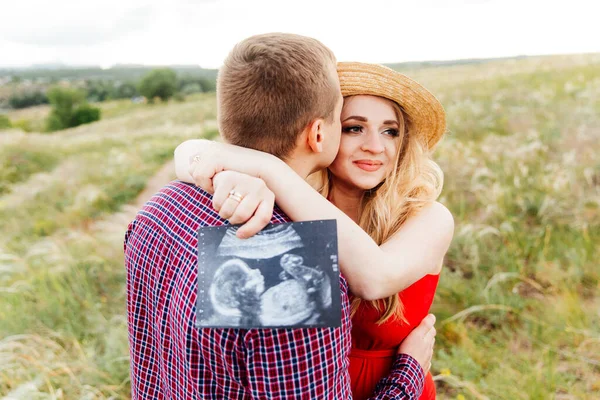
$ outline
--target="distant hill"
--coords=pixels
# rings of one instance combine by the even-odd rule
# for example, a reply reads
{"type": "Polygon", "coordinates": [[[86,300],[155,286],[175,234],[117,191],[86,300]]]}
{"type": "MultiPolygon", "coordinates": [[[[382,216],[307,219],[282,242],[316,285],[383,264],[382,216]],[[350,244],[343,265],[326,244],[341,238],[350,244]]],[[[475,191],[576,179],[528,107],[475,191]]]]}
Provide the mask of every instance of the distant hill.
{"type": "MultiPolygon", "coordinates": [[[[38,64],[25,67],[0,67],[0,87],[4,78],[7,83],[13,75],[22,79],[45,82],[57,81],[62,79],[69,80],[111,80],[125,82],[137,81],[150,70],[157,68],[170,68],[176,71],[179,77],[202,78],[216,80],[218,69],[206,69],[196,65],[152,65],[130,64],[117,64],[109,68],[102,68],[98,66],[77,66],[64,64],[58,62],[54,63],[38,64]]],[[[543,59],[547,58],[584,56],[583,54],[575,55],[533,56],[521,55],[512,57],[460,59],[456,60],[437,60],[391,63],[383,63],[389,67],[399,71],[423,69],[441,67],[448,67],[466,65],[472,65],[510,61],[543,59]]]]}
{"type": "MultiPolygon", "coordinates": [[[[17,75],[25,79],[47,78],[66,79],[78,78],[83,79],[111,79],[136,80],[149,71],[156,68],[171,68],[181,75],[188,75],[196,77],[216,78],[218,69],[206,69],[193,65],[163,65],[117,64],[109,68],[102,68],[98,66],[78,66],[59,63],[47,63],[21,67],[0,67],[0,77],[17,75]]],[[[415,69],[431,67],[439,67],[470,64],[476,64],[496,61],[527,58],[529,56],[518,56],[514,57],[465,59],[440,61],[436,60],[393,63],[382,64],[394,69],[399,70],[415,69]]]]}
{"type": "Polygon", "coordinates": [[[531,56],[519,55],[521,56],[494,58],[478,58],[468,59],[450,60],[438,61],[440,60],[407,62],[397,63],[390,63],[382,64],[396,70],[403,70],[424,68],[433,67],[441,67],[470,64],[478,64],[490,62],[523,59],[531,56]]]}
{"type": "Polygon", "coordinates": [[[204,69],[198,66],[187,65],[161,66],[132,65],[124,64],[117,65],[110,68],[102,68],[98,66],[71,66],[59,64],[40,64],[36,66],[12,68],[0,67],[0,77],[18,76],[23,79],[38,79],[42,78],[49,79],[99,79],[125,81],[137,81],[145,74],[155,68],[167,67],[176,71],[178,75],[182,76],[197,77],[216,79],[217,69],[204,69]]]}
{"type": "MultiPolygon", "coordinates": [[[[0,77],[4,77],[16,75],[26,79],[45,78],[68,79],[76,78],[85,79],[107,79],[136,80],[152,69],[168,67],[174,70],[179,74],[195,77],[216,78],[218,69],[207,69],[194,65],[153,65],[131,64],[117,64],[109,68],[102,68],[98,66],[77,66],[56,62],[39,64],[23,67],[0,67],[0,77]]],[[[546,56],[534,56],[521,55],[510,57],[488,58],[475,58],[451,60],[437,60],[388,63],[383,64],[393,69],[400,70],[411,70],[423,68],[453,66],[471,64],[480,64],[499,61],[516,60],[546,56]]]]}

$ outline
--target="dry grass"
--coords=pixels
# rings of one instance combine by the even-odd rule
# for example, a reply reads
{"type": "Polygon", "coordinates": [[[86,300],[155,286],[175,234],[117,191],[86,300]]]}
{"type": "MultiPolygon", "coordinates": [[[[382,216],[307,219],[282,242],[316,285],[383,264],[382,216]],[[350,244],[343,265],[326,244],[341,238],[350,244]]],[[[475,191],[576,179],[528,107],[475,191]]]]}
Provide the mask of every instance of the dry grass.
{"type": "MultiPolygon", "coordinates": [[[[139,207],[129,206],[145,188],[150,177],[171,158],[174,147],[184,139],[216,133],[205,128],[204,117],[210,126],[214,117],[214,97],[181,104],[158,105],[132,110],[126,115],[116,115],[96,123],[52,134],[26,134],[14,130],[0,134],[0,153],[7,155],[20,171],[18,182],[9,182],[0,203],[0,315],[0,395],[16,399],[59,398],[112,399],[129,397],[127,334],[124,307],[124,272],[122,254],[122,242],[125,228],[139,207]]],[[[164,182],[157,182],[158,187],[170,180],[172,174],[162,174],[164,182]]]]}
{"type": "MultiPolygon", "coordinates": [[[[450,133],[434,154],[447,176],[442,199],[456,217],[456,234],[446,261],[434,307],[440,323],[433,369],[440,398],[477,399],[600,399],[600,219],[600,55],[580,55],[428,69],[408,73],[437,93],[448,113],[450,133]]],[[[104,121],[53,134],[0,133],[0,154],[20,166],[9,178],[0,178],[0,228],[0,395],[17,399],[54,398],[127,398],[129,394],[127,338],[124,310],[123,232],[136,208],[129,206],[159,167],[169,160],[176,143],[214,128],[215,98],[203,96],[186,103],[148,106],[113,103],[103,105],[104,121]]]]}

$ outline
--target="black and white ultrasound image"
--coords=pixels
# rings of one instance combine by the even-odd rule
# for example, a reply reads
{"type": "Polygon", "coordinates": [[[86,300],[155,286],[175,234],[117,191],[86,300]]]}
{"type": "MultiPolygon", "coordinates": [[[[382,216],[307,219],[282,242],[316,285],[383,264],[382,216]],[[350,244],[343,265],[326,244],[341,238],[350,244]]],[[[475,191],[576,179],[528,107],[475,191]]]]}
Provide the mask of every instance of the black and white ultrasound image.
{"type": "Polygon", "coordinates": [[[340,295],[336,224],[335,220],[316,221],[276,224],[269,225],[250,239],[239,239],[235,236],[238,226],[204,227],[198,230],[198,297],[196,309],[197,327],[244,328],[282,328],[337,327],[341,325],[340,295]]]}

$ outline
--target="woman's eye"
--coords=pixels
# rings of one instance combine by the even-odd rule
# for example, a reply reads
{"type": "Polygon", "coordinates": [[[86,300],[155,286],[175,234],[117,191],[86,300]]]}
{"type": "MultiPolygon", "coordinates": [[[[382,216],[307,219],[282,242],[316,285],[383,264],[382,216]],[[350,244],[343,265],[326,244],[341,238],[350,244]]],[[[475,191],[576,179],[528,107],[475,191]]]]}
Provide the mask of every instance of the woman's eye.
{"type": "Polygon", "coordinates": [[[395,129],[391,128],[393,129],[388,129],[383,132],[383,133],[393,137],[398,137],[399,135],[399,131],[396,129],[395,129]]]}
{"type": "Polygon", "coordinates": [[[342,131],[345,133],[361,133],[362,131],[362,127],[357,125],[358,126],[351,126],[343,127],[342,131]]]}

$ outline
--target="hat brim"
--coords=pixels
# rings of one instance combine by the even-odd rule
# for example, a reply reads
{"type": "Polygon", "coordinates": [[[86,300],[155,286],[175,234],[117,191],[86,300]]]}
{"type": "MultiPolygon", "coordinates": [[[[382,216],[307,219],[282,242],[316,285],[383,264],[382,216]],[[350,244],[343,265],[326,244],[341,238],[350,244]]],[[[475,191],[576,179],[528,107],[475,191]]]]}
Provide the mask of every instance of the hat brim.
{"type": "Polygon", "coordinates": [[[439,142],[446,130],[445,110],[436,97],[417,82],[400,73],[382,65],[353,62],[339,62],[337,68],[343,97],[358,95],[370,95],[383,97],[393,101],[402,107],[410,120],[412,133],[421,136],[430,150],[439,142]]]}

